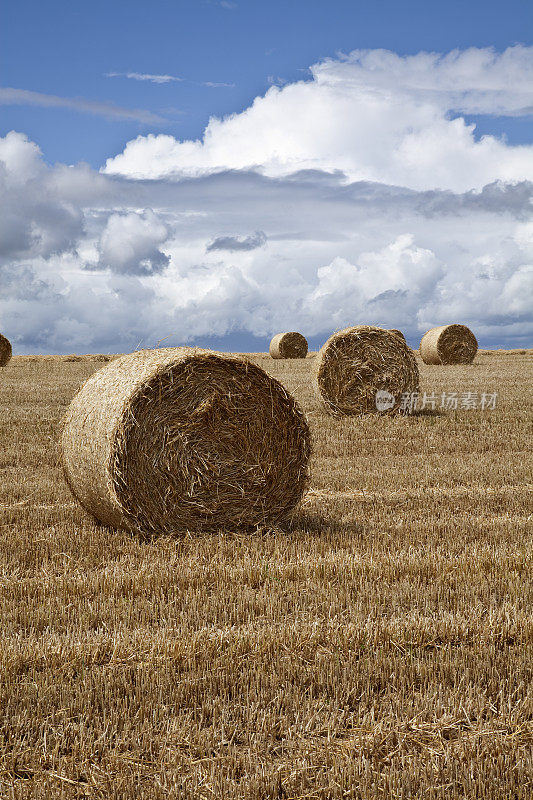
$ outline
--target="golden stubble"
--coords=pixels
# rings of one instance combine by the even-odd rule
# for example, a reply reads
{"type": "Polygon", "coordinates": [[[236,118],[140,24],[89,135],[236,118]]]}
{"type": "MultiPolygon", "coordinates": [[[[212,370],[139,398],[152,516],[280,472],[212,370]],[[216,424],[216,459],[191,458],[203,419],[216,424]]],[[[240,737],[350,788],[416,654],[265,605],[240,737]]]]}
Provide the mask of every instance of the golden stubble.
{"type": "Polygon", "coordinates": [[[533,773],[531,471],[530,467],[533,352],[479,352],[473,366],[425,366],[418,358],[422,390],[439,398],[442,392],[499,392],[495,410],[432,411],[412,416],[331,417],[322,410],[310,384],[313,358],[285,361],[259,355],[251,357],[293,393],[307,415],[314,439],[310,489],[291,524],[246,535],[233,532],[142,540],[134,535],[97,525],[73,499],[62,477],[56,442],[58,422],[81,383],[102,365],[88,357],[79,362],[14,357],[0,375],[0,610],[3,634],[0,655],[0,797],[21,798],[287,798],[530,798],[533,773]]]}

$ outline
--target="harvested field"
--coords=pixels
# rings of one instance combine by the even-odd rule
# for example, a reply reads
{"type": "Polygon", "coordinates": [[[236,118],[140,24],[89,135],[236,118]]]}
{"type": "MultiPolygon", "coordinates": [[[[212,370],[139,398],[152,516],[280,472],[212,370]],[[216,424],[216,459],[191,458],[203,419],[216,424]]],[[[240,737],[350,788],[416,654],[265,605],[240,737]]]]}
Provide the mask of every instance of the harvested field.
{"type": "Polygon", "coordinates": [[[82,381],[103,365],[87,356],[81,361],[15,356],[2,371],[0,383],[0,608],[3,638],[0,659],[0,798],[92,798],[118,800],[328,798],[529,799],[533,793],[533,570],[531,480],[532,350],[505,352],[479,351],[473,366],[425,366],[418,357],[422,391],[437,398],[436,406],[411,416],[333,418],[321,409],[310,382],[313,359],[274,360],[265,354],[250,357],[292,391],[307,414],[314,441],[310,490],[291,524],[249,535],[233,533],[163,537],[144,542],[135,535],[99,526],[73,499],[62,477],[56,440],[57,424],[82,381]],[[498,393],[495,409],[440,411],[441,393],[498,393]]]}

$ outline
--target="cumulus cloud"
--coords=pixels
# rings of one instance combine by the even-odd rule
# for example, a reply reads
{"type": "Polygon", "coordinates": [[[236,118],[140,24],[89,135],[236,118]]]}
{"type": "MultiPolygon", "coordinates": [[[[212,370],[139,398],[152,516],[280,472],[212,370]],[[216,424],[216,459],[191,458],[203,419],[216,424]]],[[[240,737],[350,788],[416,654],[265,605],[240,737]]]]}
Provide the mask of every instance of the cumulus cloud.
{"type": "MultiPolygon", "coordinates": [[[[15,352],[122,352],[166,340],[168,344],[200,343],[238,333],[267,341],[274,331],[297,328],[318,344],[335,328],[359,322],[402,328],[413,345],[427,328],[450,321],[463,322],[473,328],[483,346],[530,346],[533,329],[529,302],[533,279],[533,183],[522,177],[520,181],[493,180],[477,188],[476,155],[462,177],[466,188],[405,185],[355,177],[336,149],[317,163],[297,159],[286,173],[269,175],[266,169],[201,170],[177,181],[164,178],[136,180],[127,175],[96,172],[86,165],[47,167],[38,146],[20,133],[12,132],[0,141],[0,197],[4,213],[0,220],[0,329],[14,342],[15,352]]],[[[302,86],[310,103],[308,137],[326,154],[330,133],[320,129],[324,107],[315,82],[293,85],[296,108],[302,108],[302,86]]],[[[359,138],[358,159],[380,166],[371,128],[365,148],[359,138]]],[[[426,100],[403,111],[434,118],[436,102],[426,100]]],[[[289,86],[272,94],[295,119],[289,86]]],[[[286,129],[278,135],[279,153],[285,153],[286,129]]],[[[357,63],[337,61],[338,68],[360,69],[357,63]]],[[[264,126],[277,124],[263,108],[264,126]]],[[[415,92],[411,70],[406,92],[415,92]]],[[[231,146],[236,154],[242,148],[239,138],[231,146]]],[[[453,158],[439,166],[453,169],[453,158]]],[[[352,97],[342,78],[342,93],[352,97]]],[[[390,152],[385,149],[384,164],[390,163],[390,152]]],[[[439,111],[441,125],[449,124],[439,111]]],[[[379,117],[385,106],[378,100],[379,117]]]]}
{"type": "Polygon", "coordinates": [[[169,257],[159,249],[168,237],[168,229],[150,208],[142,213],[113,213],[108,218],[98,244],[99,259],[97,267],[108,268],[117,274],[138,275],[150,275],[163,271],[169,262],[169,257]]]}
{"type": "Polygon", "coordinates": [[[263,231],[258,231],[253,234],[246,236],[220,236],[216,238],[205,247],[207,252],[218,250],[233,252],[238,251],[248,251],[256,249],[265,245],[267,240],[266,236],[263,231]]]}
{"type": "Polygon", "coordinates": [[[341,58],[325,60],[310,67],[311,79],[272,87],[243,111],[221,119],[211,118],[201,140],[177,140],[173,136],[149,134],[128,142],[123,152],[108,160],[104,172],[139,178],[184,178],[230,169],[254,170],[276,178],[303,170],[342,171],[350,181],[363,180],[409,187],[416,190],[449,189],[457,193],[480,188],[493,181],[533,180],[533,146],[511,146],[495,136],[475,137],[475,124],[468,124],[455,112],[518,116],[533,112],[533,47],[514,46],[499,54],[489,48],[455,51],[447,55],[424,53],[403,57],[385,50],[357,51],[341,58]]]}
{"type": "Polygon", "coordinates": [[[42,153],[37,144],[30,142],[25,135],[11,131],[4,138],[0,138],[0,164],[5,180],[14,185],[25,183],[29,179],[39,174],[44,168],[42,162],[42,153]]]}
{"type": "Polygon", "coordinates": [[[322,319],[330,317],[333,328],[339,327],[345,323],[347,315],[354,319],[359,315],[365,316],[370,312],[375,320],[397,320],[399,326],[409,327],[420,309],[432,296],[433,292],[444,274],[444,267],[432,250],[416,246],[413,234],[402,234],[378,251],[363,252],[354,264],[344,258],[337,257],[328,265],[317,269],[317,285],[307,297],[304,307],[309,315],[322,319]]]}
{"type": "Polygon", "coordinates": [[[42,189],[46,181],[47,171],[41,159],[41,153],[38,147],[24,136],[12,132],[0,140],[0,199],[3,211],[0,217],[0,258],[26,258],[34,256],[47,256],[72,249],[83,231],[82,214],[80,210],[52,191],[42,189]]]}
{"type": "Polygon", "coordinates": [[[455,50],[447,54],[422,52],[415,55],[403,56],[384,50],[356,50],[338,60],[328,59],[310,69],[319,83],[366,91],[370,90],[387,95],[393,93],[411,97],[419,101],[435,103],[443,108],[470,114],[485,114],[518,116],[533,113],[533,48],[516,45],[499,54],[492,48],[470,48],[463,51],[455,50]]]}
{"type": "Polygon", "coordinates": [[[126,108],[112,104],[83,98],[72,98],[64,97],[22,89],[18,89],[6,87],[0,87],[0,105],[29,105],[47,107],[65,108],[80,112],[93,114],[112,119],[136,121],[146,124],[159,125],[167,121],[164,118],[147,110],[126,108]]]}

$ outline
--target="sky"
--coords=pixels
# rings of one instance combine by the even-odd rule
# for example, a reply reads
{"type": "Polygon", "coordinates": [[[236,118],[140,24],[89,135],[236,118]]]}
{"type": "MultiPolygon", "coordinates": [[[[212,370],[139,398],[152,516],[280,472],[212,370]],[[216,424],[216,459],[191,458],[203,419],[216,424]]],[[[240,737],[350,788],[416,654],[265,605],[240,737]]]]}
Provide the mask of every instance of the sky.
{"type": "Polygon", "coordinates": [[[414,346],[427,328],[449,322],[469,324],[484,347],[533,347],[532,301],[533,291],[533,5],[527,0],[505,2],[296,0],[189,0],[170,2],[20,2],[3,5],[0,28],[0,192],[5,212],[0,220],[0,331],[12,341],[15,352],[125,352],[140,346],[196,344],[227,350],[266,350],[270,336],[280,330],[299,330],[317,347],[337,328],[362,323],[401,328],[414,346]]]}

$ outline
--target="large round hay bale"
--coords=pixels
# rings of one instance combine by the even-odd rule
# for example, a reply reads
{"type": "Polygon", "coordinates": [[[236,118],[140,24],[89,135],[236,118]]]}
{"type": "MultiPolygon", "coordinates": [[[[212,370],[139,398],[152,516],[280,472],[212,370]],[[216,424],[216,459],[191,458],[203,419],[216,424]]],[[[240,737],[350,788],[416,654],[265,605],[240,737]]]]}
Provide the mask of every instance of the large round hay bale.
{"type": "Polygon", "coordinates": [[[5,366],[10,360],[12,356],[12,347],[10,342],[7,338],[0,334],[0,367],[5,366]]]}
{"type": "Polygon", "coordinates": [[[471,364],[478,350],[478,344],[475,336],[469,328],[459,323],[431,328],[423,337],[420,344],[420,355],[425,364],[471,364]]]}
{"type": "Polygon", "coordinates": [[[352,415],[378,412],[391,414],[403,409],[402,396],[417,392],[419,387],[419,372],[414,354],[402,338],[386,330],[372,326],[355,326],[334,333],[322,347],[314,363],[314,380],[317,393],[328,412],[338,415],[352,415]]]}
{"type": "Polygon", "coordinates": [[[399,336],[405,341],[406,341],[405,337],[403,333],[403,332],[398,329],[389,329],[389,332],[395,334],[399,336]]]}
{"type": "Polygon", "coordinates": [[[211,351],[183,347],[141,351],[118,358],[91,376],[71,403],[62,423],[61,441],[64,470],[70,488],[85,509],[106,525],[148,533],[252,527],[281,520],[297,503],[307,485],[311,438],[305,417],[288,390],[259,367],[247,361],[211,351]]]}
{"type": "Polygon", "coordinates": [[[273,337],[270,343],[269,350],[270,356],[275,359],[296,358],[306,358],[308,350],[308,343],[305,337],[301,334],[297,332],[284,332],[278,334],[273,337]]]}

